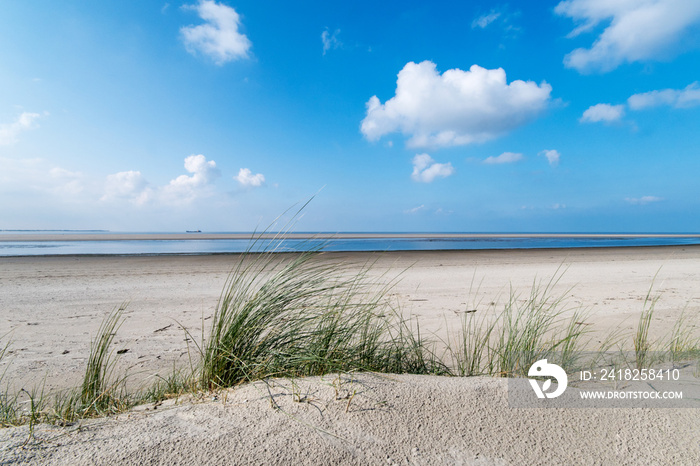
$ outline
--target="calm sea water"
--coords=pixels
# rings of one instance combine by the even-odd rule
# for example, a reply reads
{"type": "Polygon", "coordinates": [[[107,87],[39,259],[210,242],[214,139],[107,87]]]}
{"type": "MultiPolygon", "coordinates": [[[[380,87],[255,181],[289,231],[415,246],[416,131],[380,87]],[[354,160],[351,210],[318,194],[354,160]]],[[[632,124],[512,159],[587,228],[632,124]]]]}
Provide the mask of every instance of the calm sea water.
{"type": "MultiPolygon", "coordinates": [[[[680,245],[700,244],[700,235],[696,237],[605,237],[583,238],[552,237],[548,238],[534,237],[443,238],[420,237],[416,238],[371,238],[349,239],[311,240],[288,239],[272,245],[269,241],[262,241],[257,245],[256,250],[272,247],[278,251],[301,251],[322,246],[329,251],[385,251],[452,250],[517,249],[601,247],[680,245]]],[[[243,252],[249,247],[250,241],[246,239],[192,239],[190,240],[121,240],[99,241],[0,241],[0,256],[75,255],[151,255],[174,254],[202,254],[243,252]]]]}

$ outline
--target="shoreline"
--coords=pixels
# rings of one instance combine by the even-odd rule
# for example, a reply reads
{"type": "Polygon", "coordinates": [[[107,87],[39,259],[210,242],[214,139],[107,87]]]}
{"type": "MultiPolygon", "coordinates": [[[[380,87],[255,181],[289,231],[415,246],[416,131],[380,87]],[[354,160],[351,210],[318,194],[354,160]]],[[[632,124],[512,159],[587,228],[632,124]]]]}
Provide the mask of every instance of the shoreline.
{"type": "Polygon", "coordinates": [[[382,238],[375,235],[364,237],[337,237],[329,239],[302,239],[303,234],[275,239],[265,235],[262,239],[218,237],[208,239],[204,236],[197,236],[181,239],[177,236],[154,235],[149,239],[141,235],[121,236],[109,236],[96,240],[84,235],[68,236],[66,240],[49,240],[42,236],[26,241],[0,240],[0,258],[15,257],[91,257],[131,257],[231,255],[249,253],[272,253],[279,254],[309,252],[388,253],[412,252],[416,253],[448,251],[454,253],[473,251],[516,251],[523,250],[562,251],[666,247],[687,247],[700,246],[700,236],[684,235],[669,236],[647,235],[619,235],[615,237],[592,235],[569,236],[533,235],[526,237],[517,235],[510,237],[485,235],[481,237],[463,235],[451,237],[429,237],[412,234],[382,238]]]}
{"type": "MultiPolygon", "coordinates": [[[[326,250],[314,251],[320,254],[339,255],[346,254],[357,255],[388,254],[411,254],[420,255],[425,253],[434,254],[445,253],[449,254],[470,253],[502,253],[506,254],[526,251],[556,252],[561,251],[580,252],[589,251],[619,253],[624,251],[647,250],[659,248],[665,250],[693,248],[700,249],[700,243],[685,244],[614,246],[587,246],[565,247],[531,247],[464,249],[428,249],[424,250],[416,249],[376,250],[326,250]]],[[[285,256],[304,253],[306,251],[284,250],[260,251],[245,252],[241,251],[219,252],[168,252],[146,253],[84,253],[50,254],[0,255],[0,262],[4,259],[41,258],[64,258],[68,259],[89,258],[118,258],[195,257],[220,256],[236,257],[246,255],[257,255],[271,252],[275,255],[285,256]]]]}

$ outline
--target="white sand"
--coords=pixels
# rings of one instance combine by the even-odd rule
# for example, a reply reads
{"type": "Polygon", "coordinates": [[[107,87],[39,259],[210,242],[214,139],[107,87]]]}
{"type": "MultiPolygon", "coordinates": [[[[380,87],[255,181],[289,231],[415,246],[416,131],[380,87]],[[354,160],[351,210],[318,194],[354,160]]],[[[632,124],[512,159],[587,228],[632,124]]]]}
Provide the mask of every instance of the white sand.
{"type": "MultiPolygon", "coordinates": [[[[71,464],[74,453],[85,464],[139,463],[170,464],[177,457],[183,465],[210,459],[215,463],[268,462],[377,462],[479,464],[569,462],[589,464],[698,464],[700,427],[696,410],[643,409],[617,410],[511,410],[505,401],[505,381],[401,376],[390,382],[362,377],[365,400],[353,399],[349,413],[344,412],[347,402],[335,401],[319,382],[310,382],[323,407],[286,400],[285,411],[295,418],[274,410],[252,386],[229,395],[228,404],[187,405],[176,409],[120,416],[119,420],[100,420],[89,423],[89,429],[64,435],[44,446],[19,453],[7,449],[27,433],[25,428],[0,431],[0,450],[10,458],[71,464]],[[342,439],[320,433],[317,429],[325,429],[342,439]],[[381,409],[370,404],[386,401],[381,409]]],[[[77,386],[87,358],[90,341],[106,312],[129,300],[125,321],[116,338],[117,349],[129,349],[119,358],[120,370],[128,369],[134,381],[149,383],[149,377],[188,363],[187,342],[181,324],[198,340],[209,321],[226,278],[238,257],[234,255],[206,256],[112,257],[42,257],[0,258],[0,335],[10,335],[12,352],[0,368],[13,388],[32,387],[45,377],[47,390],[77,386]]],[[[391,278],[403,271],[392,298],[420,323],[421,332],[445,339],[451,329],[458,329],[460,313],[473,308],[482,313],[500,311],[511,287],[525,298],[535,279],[550,279],[562,265],[567,269],[555,288],[555,294],[567,291],[568,305],[588,309],[594,345],[615,327],[632,334],[655,274],[654,291],[660,294],[650,333],[655,340],[667,336],[683,310],[697,324],[700,311],[700,246],[561,250],[363,253],[328,253],[328,259],[359,262],[375,259],[374,273],[391,278]]],[[[42,435],[52,436],[64,432],[41,427],[42,435]]]]}

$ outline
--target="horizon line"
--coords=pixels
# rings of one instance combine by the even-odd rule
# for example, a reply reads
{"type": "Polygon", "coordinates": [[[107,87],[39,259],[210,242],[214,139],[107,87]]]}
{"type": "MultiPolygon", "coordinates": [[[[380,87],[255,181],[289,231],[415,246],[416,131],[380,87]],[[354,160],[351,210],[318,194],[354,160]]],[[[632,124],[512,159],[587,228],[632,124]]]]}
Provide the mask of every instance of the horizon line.
{"type": "Polygon", "coordinates": [[[521,233],[433,232],[272,232],[209,232],[194,231],[181,233],[169,232],[114,232],[107,230],[0,230],[0,242],[43,241],[115,241],[158,240],[243,240],[260,239],[264,240],[287,239],[312,240],[355,239],[470,239],[493,238],[587,238],[700,238],[700,233],[610,233],[606,232],[588,233],[532,233],[521,233]]]}

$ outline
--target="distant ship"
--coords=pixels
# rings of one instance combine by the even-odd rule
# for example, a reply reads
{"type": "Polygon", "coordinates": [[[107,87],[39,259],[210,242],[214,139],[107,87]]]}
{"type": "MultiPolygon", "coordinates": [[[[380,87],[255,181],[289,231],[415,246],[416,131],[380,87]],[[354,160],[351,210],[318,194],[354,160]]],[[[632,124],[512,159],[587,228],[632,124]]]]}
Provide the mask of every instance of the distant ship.
{"type": "Polygon", "coordinates": [[[186,233],[200,233],[203,231],[199,230],[187,230],[186,233]]]}

